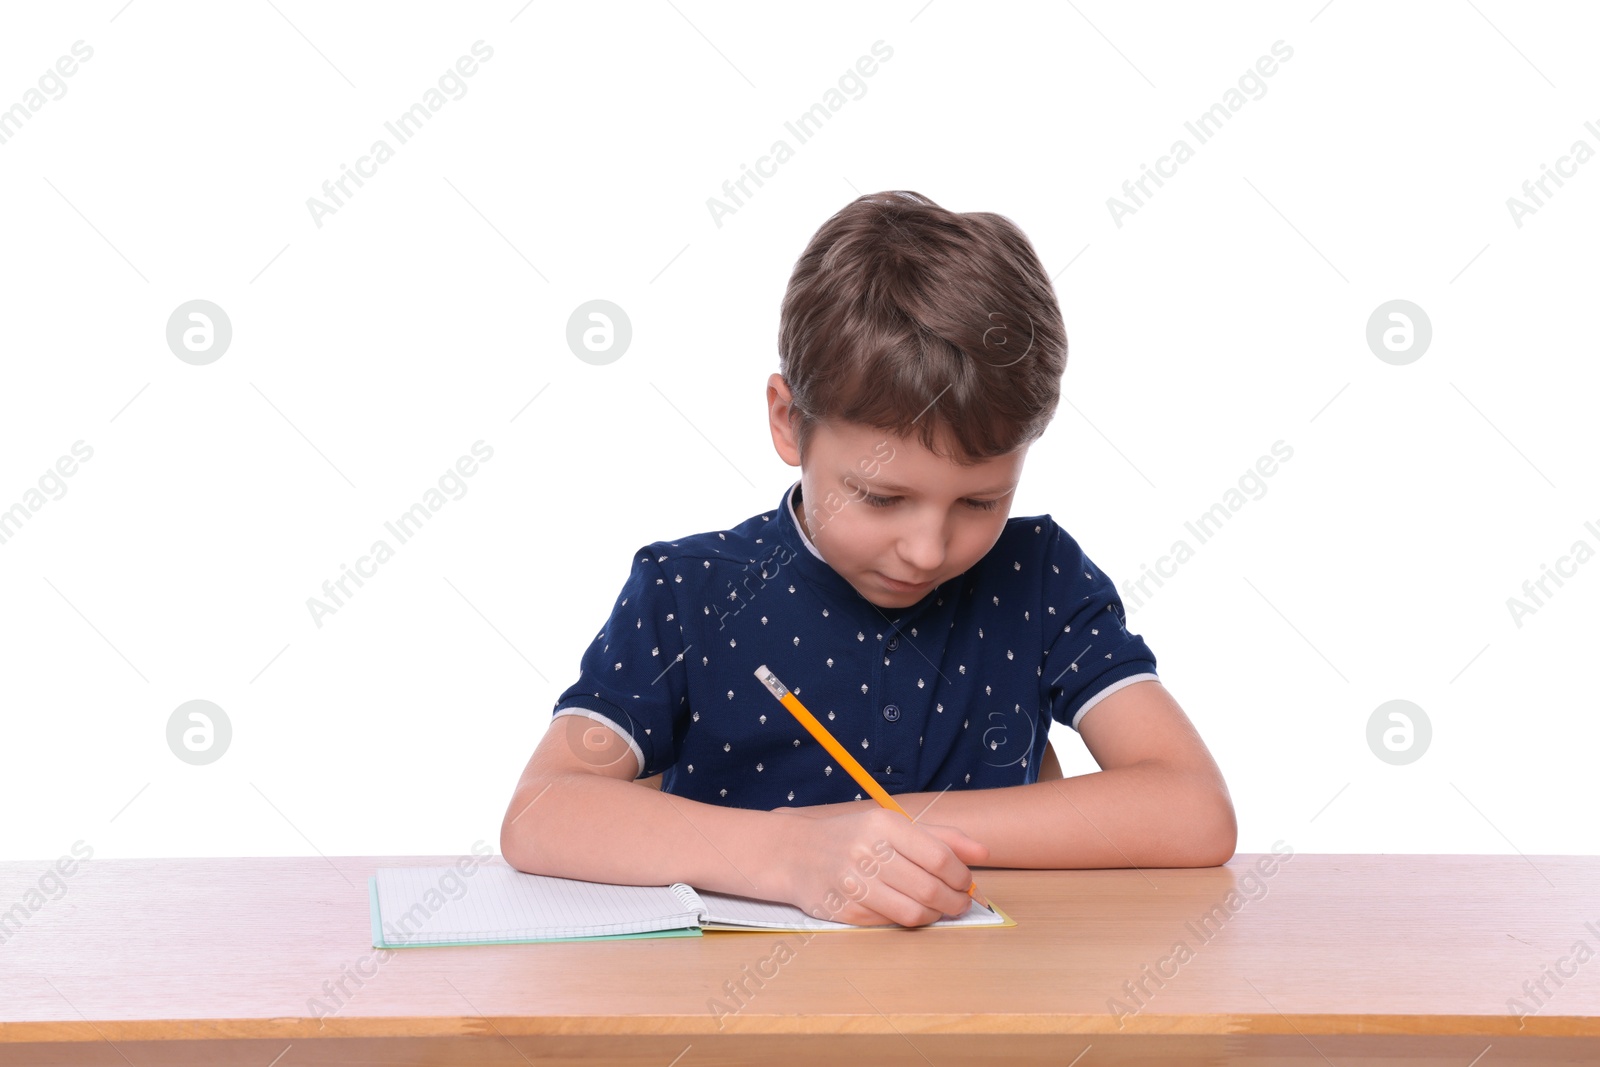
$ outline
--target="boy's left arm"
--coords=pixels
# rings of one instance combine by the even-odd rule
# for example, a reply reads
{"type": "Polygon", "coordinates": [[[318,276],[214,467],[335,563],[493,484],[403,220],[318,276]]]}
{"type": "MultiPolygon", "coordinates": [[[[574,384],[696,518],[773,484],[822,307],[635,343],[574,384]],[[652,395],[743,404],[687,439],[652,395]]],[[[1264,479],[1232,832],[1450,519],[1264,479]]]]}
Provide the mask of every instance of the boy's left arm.
{"type": "MultiPolygon", "coordinates": [[[[1237,827],[1230,795],[1217,765],[1185,713],[1159,680],[1135,682],[1109,695],[1084,714],[1077,730],[1102,770],[1077,776],[1010,787],[896,795],[896,799],[915,820],[957,827],[990,849],[988,866],[1026,868],[1206,867],[1224,864],[1235,852],[1237,827]]],[[[862,801],[794,810],[819,818],[875,803],[862,801]]]]}

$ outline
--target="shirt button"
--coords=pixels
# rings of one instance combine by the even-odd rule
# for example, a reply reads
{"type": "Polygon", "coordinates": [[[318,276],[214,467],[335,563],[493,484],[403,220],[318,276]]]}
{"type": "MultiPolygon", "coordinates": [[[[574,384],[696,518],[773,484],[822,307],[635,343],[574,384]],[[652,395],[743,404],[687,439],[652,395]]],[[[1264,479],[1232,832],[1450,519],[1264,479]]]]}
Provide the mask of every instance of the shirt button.
{"type": "Polygon", "coordinates": [[[897,649],[899,644],[898,638],[895,637],[890,639],[886,646],[889,651],[893,651],[897,649]]]}
{"type": "Polygon", "coordinates": [[[893,722],[897,721],[901,716],[901,712],[897,705],[893,704],[888,704],[883,707],[882,712],[883,717],[888,721],[893,722]]]}

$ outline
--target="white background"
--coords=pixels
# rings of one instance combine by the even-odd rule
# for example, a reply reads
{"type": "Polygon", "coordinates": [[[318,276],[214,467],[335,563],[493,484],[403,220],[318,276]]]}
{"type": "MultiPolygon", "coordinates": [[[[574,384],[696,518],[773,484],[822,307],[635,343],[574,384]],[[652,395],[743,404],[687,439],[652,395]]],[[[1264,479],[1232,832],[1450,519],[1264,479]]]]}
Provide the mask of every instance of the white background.
{"type": "MultiPolygon", "coordinates": [[[[911,188],[954,210],[1006,214],[1029,235],[1058,291],[1071,348],[1058,417],[1030,455],[1012,514],[1052,513],[1119,583],[1135,578],[1280,439],[1294,451],[1265,487],[1129,618],[1227,775],[1246,853],[1286,840],[1299,852],[1593,853],[1596,701],[1589,683],[1600,563],[1584,565],[1518,627],[1506,602],[1600,523],[1592,476],[1598,161],[1587,163],[1518,227],[1506,201],[1600,125],[1592,8],[1504,3],[1179,5],[833,4],[783,10],[691,0],[595,6],[506,3],[464,9],[115,1],[7,10],[0,23],[0,109],[17,105],[80,39],[94,54],[0,146],[0,510],[14,506],[79,439],[94,455],[0,547],[0,859],[54,858],[82,838],[101,856],[460,854],[497,834],[514,783],[642,543],[730,525],[773,507],[796,473],[774,455],[762,405],[788,272],[816,227],[860,193],[911,188]],[[478,442],[495,451],[451,502],[319,628],[307,605],[478,442]],[[168,316],[193,298],[217,302],[232,320],[232,346],[207,367],[180,362],[166,344],[168,316]],[[1427,753],[1404,767],[1379,761],[1365,739],[1373,709],[1397,697],[1422,706],[1434,730],[1427,753]],[[566,346],[567,317],[592,298],[624,308],[634,339],[618,362],[589,366],[566,346]],[[222,706],[234,736],[216,763],[192,767],[168,749],[167,719],[192,698],[222,706]],[[1434,337],[1421,359],[1396,367],[1367,348],[1367,318],[1393,298],[1423,307],[1434,337]],[[481,39],[494,53],[408,144],[384,130],[481,39]],[[1294,55],[1205,144],[1184,130],[1282,40],[1294,55]],[[806,144],[785,130],[879,42],[894,53],[806,144]],[[381,136],[396,154],[318,227],[306,203],[381,136]],[[1195,155],[1119,227],[1106,204],[1181,137],[1195,155]],[[706,204],[781,137],[795,155],[719,225],[706,204]]],[[[1096,769],[1077,735],[1052,735],[1068,775],[1096,769]]]]}

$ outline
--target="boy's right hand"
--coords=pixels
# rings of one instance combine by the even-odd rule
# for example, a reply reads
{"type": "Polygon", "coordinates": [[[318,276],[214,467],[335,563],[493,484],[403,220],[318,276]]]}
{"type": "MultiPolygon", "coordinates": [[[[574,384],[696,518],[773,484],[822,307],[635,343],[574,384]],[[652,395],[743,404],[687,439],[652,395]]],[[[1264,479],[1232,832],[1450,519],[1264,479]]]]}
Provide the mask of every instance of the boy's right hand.
{"type": "Polygon", "coordinates": [[[912,822],[899,813],[880,808],[820,818],[774,812],[783,821],[775,842],[778,849],[782,898],[816,918],[859,925],[919,926],[966,912],[972,901],[967,892],[973,880],[968,865],[988,859],[988,848],[955,827],[912,822]]]}

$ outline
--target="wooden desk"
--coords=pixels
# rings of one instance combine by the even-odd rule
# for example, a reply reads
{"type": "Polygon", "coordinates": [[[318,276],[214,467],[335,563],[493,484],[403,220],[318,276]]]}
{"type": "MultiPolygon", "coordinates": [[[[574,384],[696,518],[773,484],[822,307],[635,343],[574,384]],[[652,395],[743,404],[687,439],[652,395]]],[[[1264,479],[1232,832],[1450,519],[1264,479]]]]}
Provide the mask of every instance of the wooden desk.
{"type": "MultiPolygon", "coordinates": [[[[1263,1063],[1390,1063],[1431,1055],[1439,1065],[1600,1062],[1600,960],[1572,956],[1578,941],[1600,954],[1600,857],[1294,855],[1266,877],[1250,874],[1259,856],[1240,855],[1220,869],[982,873],[980,883],[1020,924],[1014,929],[891,930],[803,935],[749,933],[635,941],[395,950],[385,961],[371,945],[366,878],[376,866],[451,863],[446,857],[87,861],[67,880],[65,893],[0,933],[0,1063],[65,1065],[422,1063],[512,1065],[585,1061],[657,1067],[744,1063],[1004,1064],[1263,1063]],[[1521,1024],[1508,1003],[1549,968],[1568,972],[1521,1024]],[[308,1005],[342,980],[352,995],[322,1019],[308,1005]],[[736,1000],[723,984],[743,981],[746,992],[736,1000]]],[[[23,899],[50,864],[0,863],[0,909],[23,899]]]]}

